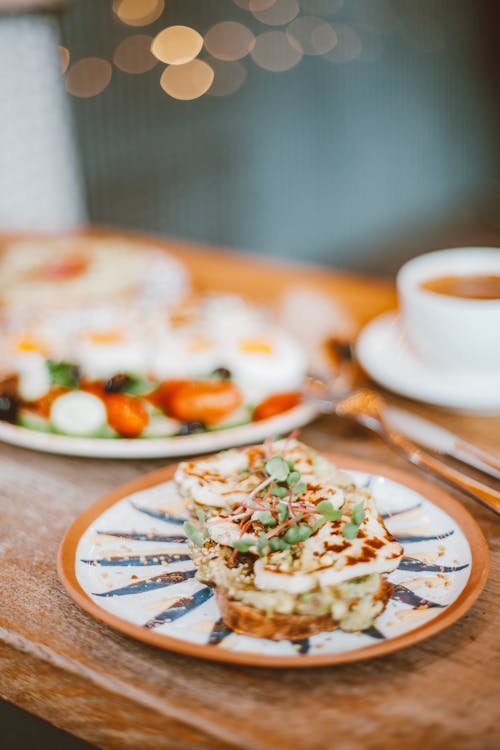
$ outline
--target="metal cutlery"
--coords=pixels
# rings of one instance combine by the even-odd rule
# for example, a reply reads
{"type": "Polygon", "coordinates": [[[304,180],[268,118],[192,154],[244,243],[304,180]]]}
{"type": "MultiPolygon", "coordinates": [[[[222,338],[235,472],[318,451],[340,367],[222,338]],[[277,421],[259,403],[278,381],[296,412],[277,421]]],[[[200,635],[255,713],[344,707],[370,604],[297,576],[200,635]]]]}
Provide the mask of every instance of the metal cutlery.
{"type": "MultiPolygon", "coordinates": [[[[450,431],[425,418],[415,415],[408,411],[387,404],[384,411],[387,422],[396,430],[420,445],[444,456],[450,457],[496,479],[500,479],[500,458],[493,455],[462,439],[450,431]]],[[[335,371],[335,380],[329,380],[336,393],[351,391],[363,384],[364,380],[360,367],[357,363],[353,346],[350,342],[333,338],[326,341],[326,348],[335,371]]]]}
{"type": "Polygon", "coordinates": [[[304,391],[307,398],[314,400],[319,410],[325,413],[332,413],[348,418],[378,434],[384,441],[408,459],[411,463],[444,481],[500,515],[500,492],[452,467],[429,453],[390,423],[390,410],[382,396],[374,390],[367,388],[361,388],[342,393],[337,392],[329,388],[329,384],[320,378],[311,377],[307,379],[304,391]]]}

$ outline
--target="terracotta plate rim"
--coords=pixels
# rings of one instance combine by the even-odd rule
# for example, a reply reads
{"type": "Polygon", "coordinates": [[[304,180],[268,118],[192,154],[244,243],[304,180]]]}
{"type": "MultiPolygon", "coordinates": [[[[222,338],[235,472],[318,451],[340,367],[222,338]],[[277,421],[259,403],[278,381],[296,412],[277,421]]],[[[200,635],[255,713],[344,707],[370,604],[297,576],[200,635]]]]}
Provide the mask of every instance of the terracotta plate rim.
{"type": "Polygon", "coordinates": [[[75,571],[76,553],[79,541],[91,523],[107,509],[130,494],[146,489],[171,479],[175,471],[177,464],[143,475],[111,491],[79,515],[69,528],[62,540],[58,551],[57,568],[59,578],[69,596],[84,610],[116,631],[162,649],[209,660],[243,665],[265,667],[297,668],[340,665],[378,657],[401,650],[435,635],[458,621],[474,604],[484,588],[489,573],[489,554],[487,542],[476,521],[463,505],[444,490],[419,477],[410,474],[404,471],[375,462],[339,454],[325,453],[342,469],[371,473],[396,481],[415,491],[444,511],[457,523],[468,542],[471,553],[471,569],[467,584],[457,598],[439,615],[409,632],[375,644],[347,652],[312,655],[276,656],[227,650],[207,645],[190,643],[173,637],[153,632],[125,620],[104,610],[87,595],[78,582],[75,571]]]}

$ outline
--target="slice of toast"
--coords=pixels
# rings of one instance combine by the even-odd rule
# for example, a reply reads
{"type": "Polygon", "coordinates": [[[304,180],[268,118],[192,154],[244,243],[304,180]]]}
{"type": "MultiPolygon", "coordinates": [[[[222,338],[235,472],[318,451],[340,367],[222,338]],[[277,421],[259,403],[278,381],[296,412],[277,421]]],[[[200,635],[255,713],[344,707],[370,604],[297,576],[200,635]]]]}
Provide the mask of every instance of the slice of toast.
{"type": "MultiPolygon", "coordinates": [[[[338,624],[331,613],[316,616],[297,614],[268,613],[260,609],[231,598],[227,589],[219,586],[215,586],[215,596],[223,621],[227,627],[238,633],[254,637],[267,638],[273,640],[298,640],[310,637],[320,632],[331,631],[337,628],[338,624]]],[[[384,609],[392,592],[392,584],[381,578],[380,588],[373,596],[374,600],[383,602],[384,609]]]]}

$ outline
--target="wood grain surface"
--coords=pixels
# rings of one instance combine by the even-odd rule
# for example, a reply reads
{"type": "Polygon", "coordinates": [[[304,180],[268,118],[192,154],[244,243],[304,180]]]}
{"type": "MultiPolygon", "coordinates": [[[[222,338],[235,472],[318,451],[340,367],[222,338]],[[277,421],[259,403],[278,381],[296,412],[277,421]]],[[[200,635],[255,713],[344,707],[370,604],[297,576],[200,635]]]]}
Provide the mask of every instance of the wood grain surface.
{"type": "MultiPolygon", "coordinates": [[[[497,517],[467,499],[460,498],[477,519],[490,545],[492,568],[485,591],[473,609],[455,626],[422,644],[390,656],[368,662],[332,668],[282,671],[207,663],[140,644],[105,627],[82,611],[67,597],[57,578],[55,564],[58,544],[66,528],[83,509],[116,486],[165,464],[161,461],[117,461],[69,458],[40,454],[0,444],[0,696],[101,748],[140,750],[224,750],[228,749],[385,750],[398,747],[489,750],[500,746],[499,705],[500,524],[497,517]]],[[[231,254],[169,243],[190,267],[200,287],[233,290],[266,300],[290,284],[306,285],[337,296],[361,324],[396,302],[391,284],[317,269],[266,263],[231,254]]],[[[302,438],[317,449],[349,454],[415,471],[371,435],[336,418],[323,417],[302,431],[302,438]]],[[[500,419],[458,416],[394,398],[396,402],[433,419],[483,447],[500,454],[500,419]]]]}

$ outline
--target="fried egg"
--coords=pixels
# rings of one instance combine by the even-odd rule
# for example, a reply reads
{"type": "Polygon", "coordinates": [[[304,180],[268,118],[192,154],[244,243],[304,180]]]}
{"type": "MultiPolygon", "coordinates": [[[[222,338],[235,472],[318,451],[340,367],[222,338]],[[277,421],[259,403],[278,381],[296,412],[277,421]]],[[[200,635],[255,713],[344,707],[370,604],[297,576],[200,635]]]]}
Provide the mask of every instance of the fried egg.
{"type": "Polygon", "coordinates": [[[196,327],[188,327],[187,329],[173,332],[168,335],[164,335],[157,341],[156,350],[153,354],[151,366],[151,373],[160,380],[182,378],[188,379],[207,378],[217,367],[222,366],[220,348],[215,340],[196,327]]]}
{"type": "Polygon", "coordinates": [[[228,345],[225,355],[225,360],[234,380],[240,387],[249,402],[257,403],[273,393],[291,391],[300,389],[307,371],[307,361],[302,348],[281,329],[273,328],[257,336],[240,336],[228,345]]]}
{"type": "Polygon", "coordinates": [[[106,379],[119,372],[142,372],[147,361],[148,349],[147,343],[137,335],[123,328],[118,327],[109,329],[101,328],[82,332],[75,346],[75,354],[73,358],[80,366],[84,374],[91,379],[106,379]]]}

